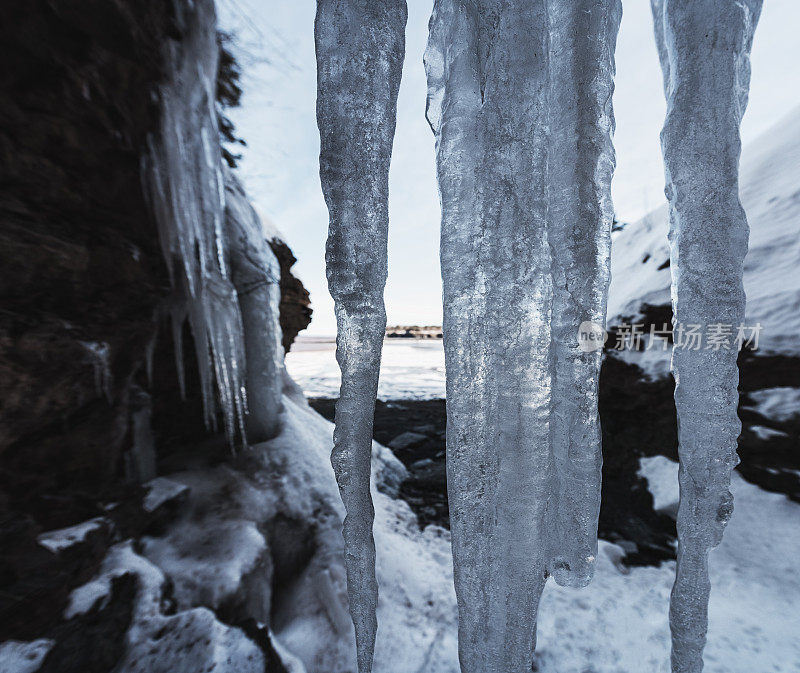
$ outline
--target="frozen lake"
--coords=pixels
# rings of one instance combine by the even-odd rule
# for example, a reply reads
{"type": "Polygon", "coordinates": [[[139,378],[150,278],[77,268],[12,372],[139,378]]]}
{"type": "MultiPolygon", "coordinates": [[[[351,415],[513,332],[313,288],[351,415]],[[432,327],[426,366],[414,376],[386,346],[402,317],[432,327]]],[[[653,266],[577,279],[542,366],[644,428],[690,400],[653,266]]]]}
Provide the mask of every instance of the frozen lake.
{"type": "MultiPolygon", "coordinates": [[[[432,399],[445,397],[445,370],[443,345],[442,340],[388,339],[384,343],[378,397],[383,400],[398,399],[432,399]]],[[[340,374],[335,357],[335,341],[333,337],[319,337],[299,336],[286,357],[286,366],[289,373],[309,397],[320,397],[335,398],[339,396],[340,374]]]]}

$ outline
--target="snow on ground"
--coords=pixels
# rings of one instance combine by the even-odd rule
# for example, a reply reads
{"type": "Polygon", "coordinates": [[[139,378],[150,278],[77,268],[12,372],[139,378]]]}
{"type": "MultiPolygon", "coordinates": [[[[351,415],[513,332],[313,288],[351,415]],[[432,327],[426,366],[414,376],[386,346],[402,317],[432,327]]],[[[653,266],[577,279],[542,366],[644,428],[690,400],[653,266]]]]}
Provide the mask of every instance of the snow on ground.
{"type": "MultiPolygon", "coordinates": [[[[706,673],[789,673],[800,670],[800,637],[790,617],[800,602],[800,580],[794,570],[800,551],[800,539],[797,534],[800,506],[779,495],[765,493],[734,474],[733,487],[737,505],[723,542],[711,555],[712,591],[706,673]]],[[[537,662],[541,673],[666,673],[669,669],[668,601],[674,575],[674,563],[621,571],[618,562],[622,550],[601,540],[596,578],[587,589],[577,590],[548,584],[541,604],[537,662]]],[[[406,503],[375,491],[375,532],[381,593],[375,673],[457,673],[457,622],[448,533],[433,526],[420,533],[406,503]]],[[[295,621],[277,634],[282,645],[305,662],[308,673],[327,671],[313,665],[315,651],[320,652],[325,624],[307,617],[295,621]]],[[[674,501],[677,491],[677,464],[661,457],[643,460],[642,471],[660,502],[674,501]]],[[[311,430],[306,459],[323,461],[329,452],[330,424],[306,409],[298,407],[291,411],[311,430]],[[323,435],[326,441],[310,440],[323,435]]],[[[332,487],[332,471],[326,466],[320,474],[332,487]]]]}
{"type": "MultiPolygon", "coordinates": [[[[751,228],[749,251],[745,261],[744,283],[747,296],[747,325],[762,324],[759,348],[772,352],[795,353],[800,351],[800,240],[797,232],[800,221],[800,109],[797,109],[755,142],[744,148],[741,161],[740,194],[751,228]]],[[[611,276],[608,315],[610,325],[620,316],[636,316],[642,303],[667,304],[670,300],[670,269],[666,264],[669,259],[667,210],[665,206],[613,235],[611,276]]]]}
{"type": "MultiPolygon", "coordinates": [[[[379,624],[374,673],[457,673],[456,635],[457,627],[448,532],[432,527],[421,534],[408,504],[373,488],[378,578],[381,590],[378,612],[379,624]]],[[[331,641],[335,636],[330,625],[338,623],[327,603],[332,599],[318,573],[316,577],[302,577],[285,602],[293,608],[275,627],[275,636],[282,646],[303,662],[308,673],[335,673],[355,670],[352,626],[346,623],[347,631],[338,635],[349,646],[333,648],[331,641]],[[339,652],[337,657],[330,657],[334,648],[339,652]]],[[[293,402],[286,398],[285,428],[281,436],[263,446],[266,451],[294,456],[293,473],[304,476],[302,487],[323,493],[340,518],[343,512],[329,458],[332,445],[332,425],[301,402],[293,402]]],[[[404,469],[386,448],[373,444],[374,485],[387,481],[385,473],[404,469]]],[[[324,560],[326,569],[343,578],[341,559],[324,560]]],[[[340,537],[332,547],[340,553],[340,537]]],[[[343,610],[347,596],[340,592],[343,610]]]]}
{"type": "MultiPolygon", "coordinates": [[[[347,615],[340,530],[342,509],[329,459],[333,426],[307,406],[299,389],[287,380],[282,433],[276,439],[254,447],[255,462],[205,468],[169,475],[171,482],[189,488],[178,517],[161,536],[121,542],[111,548],[98,576],[73,592],[69,615],[79,614],[109,599],[113,578],[131,572],[140,579],[131,629],[119,671],[195,671],[211,662],[230,662],[238,671],[263,670],[262,652],[240,631],[221,623],[211,610],[240,597],[256,602],[248,612],[267,619],[270,601],[269,574],[261,584],[252,578],[264,567],[270,517],[278,513],[315,534],[315,555],[291,584],[278,588],[274,597],[270,637],[292,673],[351,673],[355,670],[353,632],[347,615]],[[173,584],[177,613],[164,615],[162,598],[166,580],[173,584]]],[[[800,602],[800,578],[795,571],[800,545],[797,529],[800,506],[779,495],[767,493],[733,475],[735,510],[721,546],[710,555],[712,589],[706,673],[790,673],[800,670],[800,637],[793,617],[800,602]]],[[[392,497],[393,488],[406,472],[387,448],[373,444],[375,528],[380,596],[374,673],[458,673],[457,618],[448,532],[432,525],[421,532],[407,502],[392,497]]],[[[669,669],[668,605],[675,564],[626,569],[619,562],[623,550],[601,540],[595,580],[581,591],[548,584],[541,603],[537,663],[539,673],[667,673],[669,669]]],[[[659,506],[668,507],[677,498],[677,464],[658,456],[642,460],[641,470],[659,506]]],[[[22,657],[42,651],[46,643],[5,643],[0,650],[0,670],[22,657]]],[[[293,548],[291,528],[273,540],[283,553],[293,548]]]]}
{"type": "Polygon", "coordinates": [[[160,569],[135,551],[133,543],[129,540],[120,543],[111,548],[103,563],[98,577],[74,591],[68,613],[75,614],[90,609],[96,600],[106,598],[110,593],[112,579],[128,573],[135,575],[139,582],[130,629],[126,639],[126,650],[115,670],[119,673],[195,673],[202,670],[235,670],[241,673],[261,673],[265,666],[262,651],[238,630],[221,623],[210,610],[200,607],[181,611],[168,615],[163,612],[163,595],[166,577],[160,569]]]}
{"type": "MultiPolygon", "coordinates": [[[[800,506],[779,495],[763,492],[734,473],[732,489],[735,497],[735,510],[720,547],[711,552],[710,567],[712,586],[709,635],[704,673],[788,673],[800,670],[800,634],[794,618],[800,597],[800,581],[795,569],[800,550],[797,528],[800,506]]],[[[667,673],[669,669],[668,603],[675,567],[673,561],[659,567],[633,568],[625,576],[613,564],[614,545],[601,541],[596,577],[590,586],[580,591],[548,584],[541,604],[538,648],[541,673],[667,673]]],[[[642,460],[642,470],[654,495],[665,501],[676,498],[678,464],[661,457],[642,460]]]]}

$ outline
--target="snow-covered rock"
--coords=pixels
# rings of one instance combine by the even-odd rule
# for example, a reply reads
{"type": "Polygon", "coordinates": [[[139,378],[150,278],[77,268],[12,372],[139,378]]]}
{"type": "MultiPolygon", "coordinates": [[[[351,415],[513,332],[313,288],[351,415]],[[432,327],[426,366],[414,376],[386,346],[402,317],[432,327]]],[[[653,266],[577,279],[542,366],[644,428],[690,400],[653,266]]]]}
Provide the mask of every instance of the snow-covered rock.
{"type": "Polygon", "coordinates": [[[147,513],[152,513],[167,503],[176,501],[186,496],[189,490],[186,485],[164,477],[158,477],[144,484],[147,491],[142,503],[143,508],[147,513]]]}
{"type": "Polygon", "coordinates": [[[111,522],[107,519],[103,517],[97,517],[67,528],[50,531],[41,534],[36,538],[39,544],[54,553],[58,553],[77,544],[84,542],[89,534],[111,526],[111,522]]]}

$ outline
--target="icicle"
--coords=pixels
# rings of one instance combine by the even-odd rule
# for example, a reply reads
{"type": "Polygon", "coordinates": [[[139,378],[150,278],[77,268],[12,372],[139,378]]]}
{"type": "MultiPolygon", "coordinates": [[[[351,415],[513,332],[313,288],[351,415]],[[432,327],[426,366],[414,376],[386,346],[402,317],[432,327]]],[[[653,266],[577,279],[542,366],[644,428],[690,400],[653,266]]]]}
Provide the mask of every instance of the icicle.
{"type": "Polygon", "coordinates": [[[153,333],[146,346],[145,355],[145,369],[148,386],[152,389],[154,380],[153,377],[153,366],[156,346],[158,339],[158,325],[160,317],[160,312],[157,308],[154,312],[153,322],[154,326],[153,333]]]}
{"type": "Polygon", "coordinates": [[[184,401],[186,398],[186,389],[183,342],[183,328],[187,315],[186,301],[181,298],[175,298],[171,303],[169,311],[169,315],[173,341],[173,349],[181,397],[184,401]]]}
{"type": "Polygon", "coordinates": [[[218,51],[213,1],[199,0],[190,5],[178,20],[183,24],[182,40],[168,43],[166,57],[169,74],[159,93],[160,131],[148,140],[148,150],[143,163],[143,177],[158,225],[161,245],[175,289],[181,293],[182,307],[178,301],[170,308],[181,391],[185,391],[181,337],[183,314],[188,315],[195,342],[206,424],[215,427],[214,379],[229,441],[233,444],[236,427],[242,430],[246,411],[244,338],[237,296],[227,268],[227,246],[223,231],[225,203],[224,180],[215,102],[218,51]],[[182,274],[173,268],[176,257],[182,268],[182,274]]]}
{"type": "MultiPolygon", "coordinates": [[[[676,336],[681,326],[698,325],[705,334],[713,324],[732,325],[735,331],[745,318],[745,298],[742,279],[749,229],[738,195],[739,126],[746,104],[750,75],[749,54],[762,0],[653,0],[652,6],[668,104],[667,119],[661,136],[669,203],[673,309],[676,336]]],[[[676,382],[675,397],[678,416],[680,467],[680,503],[677,522],[679,543],[676,579],[671,598],[672,666],[673,673],[697,673],[703,669],[702,652],[706,641],[710,587],[708,571],[708,552],[720,543],[725,525],[733,512],[729,477],[738,460],[736,448],[741,425],[737,416],[737,349],[715,348],[707,341],[698,350],[674,345],[672,367],[676,382]]]]}
{"type": "Polygon", "coordinates": [[[622,10],[620,0],[552,0],[548,3],[550,30],[548,197],[548,239],[552,256],[553,302],[551,314],[554,366],[551,436],[558,484],[557,511],[549,571],[560,585],[585,586],[592,578],[597,550],[597,527],[600,508],[602,451],[598,407],[598,386],[602,349],[579,348],[578,327],[588,321],[598,331],[604,326],[610,273],[610,236],[614,213],[610,189],[616,159],[612,142],[614,123],[612,104],[615,71],[614,54],[622,10]]]}
{"type": "Polygon", "coordinates": [[[372,533],[373,509],[370,492],[370,464],[374,408],[386,316],[382,297],[387,271],[388,176],[396,114],[396,102],[404,54],[404,31],[407,15],[405,0],[318,0],[315,28],[318,74],[317,113],[321,139],[320,176],[331,219],[326,256],[329,287],[334,300],[338,327],[337,356],[342,372],[342,384],[337,408],[332,461],[347,512],[343,528],[350,608],[355,628],[359,672],[371,671],[376,631],[377,584],[375,577],[375,551],[372,533]]]}
{"type": "Polygon", "coordinates": [[[109,405],[112,401],[112,375],[110,365],[110,350],[109,345],[105,342],[81,341],[80,343],[88,353],[89,359],[94,371],[95,391],[98,396],[104,396],[109,405]]]}
{"type": "Polygon", "coordinates": [[[475,2],[436,0],[425,59],[429,85],[428,117],[437,139],[437,165],[442,206],[442,260],[448,412],[447,463],[455,575],[459,609],[461,667],[465,673],[526,673],[531,670],[539,599],[549,570],[563,584],[584,585],[592,577],[600,490],[600,441],[596,407],[599,353],[583,353],[578,346],[578,325],[587,320],[604,323],[611,214],[609,190],[613,166],[611,96],[613,84],[613,53],[621,12],[618,0],[475,2]]]}
{"type": "Polygon", "coordinates": [[[136,385],[132,385],[129,391],[131,410],[130,424],[131,446],[125,457],[126,473],[126,479],[133,483],[144,483],[156,477],[156,453],[151,424],[152,412],[152,400],[149,394],[136,385]]]}
{"type": "Polygon", "coordinates": [[[226,195],[225,238],[230,259],[227,263],[237,293],[242,319],[247,365],[246,377],[248,413],[246,419],[247,438],[254,443],[268,440],[277,435],[279,430],[279,417],[282,406],[282,383],[281,374],[284,356],[279,318],[280,292],[280,269],[278,261],[265,239],[260,219],[250,204],[242,187],[231,171],[225,170],[226,195]]]}

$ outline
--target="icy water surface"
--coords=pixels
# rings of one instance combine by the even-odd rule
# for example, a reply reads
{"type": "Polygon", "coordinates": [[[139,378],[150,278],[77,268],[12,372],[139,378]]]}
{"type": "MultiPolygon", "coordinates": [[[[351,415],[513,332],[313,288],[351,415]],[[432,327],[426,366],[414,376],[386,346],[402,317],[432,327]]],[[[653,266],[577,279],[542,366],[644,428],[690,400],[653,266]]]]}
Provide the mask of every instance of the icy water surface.
{"type": "MultiPolygon", "coordinates": [[[[399,399],[436,399],[445,397],[445,376],[443,344],[441,340],[387,339],[384,343],[378,394],[380,400],[399,399]]],[[[309,397],[337,398],[339,394],[340,374],[335,358],[335,341],[333,337],[309,337],[299,336],[286,358],[286,366],[289,373],[309,397]]]]}

